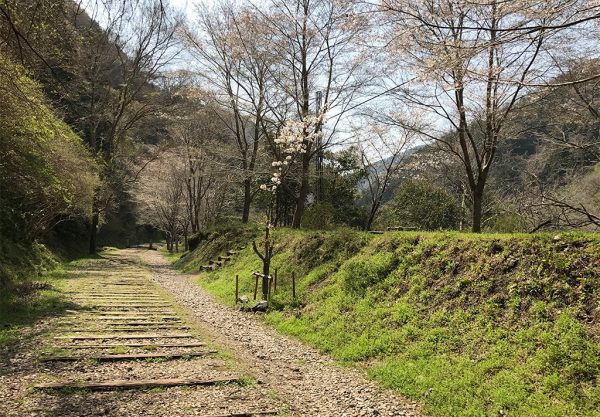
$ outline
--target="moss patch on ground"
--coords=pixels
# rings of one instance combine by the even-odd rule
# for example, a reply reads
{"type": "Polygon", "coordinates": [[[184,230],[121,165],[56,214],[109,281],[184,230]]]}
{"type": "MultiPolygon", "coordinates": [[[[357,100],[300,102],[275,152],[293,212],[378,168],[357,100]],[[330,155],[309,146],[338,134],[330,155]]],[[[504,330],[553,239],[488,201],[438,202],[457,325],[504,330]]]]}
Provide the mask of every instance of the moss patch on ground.
{"type": "MultiPolygon", "coordinates": [[[[276,230],[274,234],[276,245],[273,267],[278,269],[278,289],[265,320],[284,333],[295,336],[340,360],[365,368],[371,377],[424,405],[430,415],[452,417],[507,416],[524,417],[577,416],[600,417],[600,327],[600,236],[592,234],[486,235],[402,232],[373,235],[343,229],[325,232],[276,230]],[[296,273],[298,298],[293,301],[290,290],[292,273],[296,273]]],[[[240,274],[240,294],[251,294],[255,286],[250,272],[260,270],[260,262],[249,245],[217,271],[200,274],[198,283],[228,304],[234,303],[235,275],[240,274]]],[[[213,235],[179,263],[189,271],[222,253],[233,238],[229,236],[213,235]]]]}

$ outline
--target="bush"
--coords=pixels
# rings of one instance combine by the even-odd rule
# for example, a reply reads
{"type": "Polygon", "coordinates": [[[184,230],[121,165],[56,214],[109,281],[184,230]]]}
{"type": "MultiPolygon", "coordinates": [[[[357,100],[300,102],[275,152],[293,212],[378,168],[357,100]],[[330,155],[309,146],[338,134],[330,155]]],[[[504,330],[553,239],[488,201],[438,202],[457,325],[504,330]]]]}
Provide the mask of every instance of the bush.
{"type": "Polygon", "coordinates": [[[333,205],[328,202],[311,204],[305,212],[302,218],[302,227],[313,230],[325,230],[330,229],[336,226],[336,211],[333,205]]]}
{"type": "Polygon", "coordinates": [[[397,221],[399,226],[412,226],[422,230],[426,230],[457,229],[461,218],[461,209],[457,200],[445,190],[435,186],[428,181],[420,180],[412,180],[404,182],[400,185],[390,205],[392,216],[397,221]]]}

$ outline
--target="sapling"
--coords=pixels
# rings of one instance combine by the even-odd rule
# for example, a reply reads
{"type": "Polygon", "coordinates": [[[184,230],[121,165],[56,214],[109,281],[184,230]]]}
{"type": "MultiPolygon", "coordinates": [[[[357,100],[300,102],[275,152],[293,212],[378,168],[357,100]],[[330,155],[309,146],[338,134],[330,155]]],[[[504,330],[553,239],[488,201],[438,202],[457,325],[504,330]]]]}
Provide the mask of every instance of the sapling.
{"type": "Polygon", "coordinates": [[[262,184],[259,189],[269,193],[269,203],[266,212],[266,216],[264,242],[264,248],[261,253],[255,240],[252,243],[254,251],[261,260],[263,264],[262,273],[262,292],[264,300],[268,300],[269,290],[270,268],[274,245],[271,236],[270,231],[274,226],[274,196],[278,187],[288,173],[291,166],[298,156],[307,152],[305,140],[312,141],[316,141],[322,133],[315,127],[323,123],[326,106],[316,115],[307,117],[302,121],[289,120],[284,126],[275,142],[279,149],[276,159],[271,165],[275,169],[268,183],[262,184]]]}

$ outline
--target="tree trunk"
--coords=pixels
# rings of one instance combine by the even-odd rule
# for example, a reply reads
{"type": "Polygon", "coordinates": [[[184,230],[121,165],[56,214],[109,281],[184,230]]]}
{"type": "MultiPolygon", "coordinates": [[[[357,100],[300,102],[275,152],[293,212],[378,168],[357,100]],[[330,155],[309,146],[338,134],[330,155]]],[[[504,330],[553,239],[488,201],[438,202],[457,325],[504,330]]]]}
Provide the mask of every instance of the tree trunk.
{"type": "Polygon", "coordinates": [[[374,203],[370,211],[369,216],[366,223],[365,228],[366,231],[370,230],[375,217],[378,210],[379,206],[374,203]]]}
{"type": "Polygon", "coordinates": [[[94,210],[91,221],[90,229],[89,244],[89,254],[94,256],[97,252],[97,235],[99,219],[99,214],[96,209],[94,210]]]}
{"type": "Polygon", "coordinates": [[[480,233],[481,231],[482,216],[483,212],[482,208],[483,196],[483,187],[478,187],[473,193],[472,216],[472,233],[480,233]]]}
{"type": "Polygon", "coordinates": [[[299,192],[296,202],[296,207],[292,223],[292,228],[300,228],[302,218],[304,213],[306,201],[308,195],[309,189],[309,179],[310,161],[310,157],[308,153],[303,155],[301,181],[299,192]]]}
{"type": "Polygon", "coordinates": [[[263,269],[262,288],[263,300],[268,300],[269,277],[270,265],[270,259],[268,258],[267,257],[263,263],[263,269]]]}
{"type": "Polygon", "coordinates": [[[251,180],[249,179],[245,179],[244,182],[244,201],[243,205],[242,222],[246,224],[249,220],[249,215],[252,197],[251,186],[251,180]]]}

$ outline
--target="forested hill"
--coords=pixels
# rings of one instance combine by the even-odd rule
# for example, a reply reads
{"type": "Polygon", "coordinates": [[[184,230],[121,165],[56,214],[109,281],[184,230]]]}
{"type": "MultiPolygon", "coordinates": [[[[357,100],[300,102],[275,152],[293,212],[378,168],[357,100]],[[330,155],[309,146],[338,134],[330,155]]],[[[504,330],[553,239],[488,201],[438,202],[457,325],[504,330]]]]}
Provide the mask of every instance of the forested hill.
{"type": "MultiPolygon", "coordinates": [[[[496,155],[487,186],[485,223],[488,229],[506,232],[561,229],[572,229],[597,230],[600,197],[598,193],[600,182],[600,142],[598,138],[600,127],[598,104],[600,94],[596,80],[574,86],[562,85],[577,74],[591,78],[600,71],[600,64],[596,59],[585,63],[573,64],[568,73],[552,79],[549,83],[557,87],[533,89],[520,100],[521,110],[511,119],[508,131],[509,138],[498,145],[496,155]]],[[[462,173],[464,167],[460,161],[449,156],[445,144],[433,142],[419,148],[415,155],[405,161],[406,169],[394,186],[398,186],[404,179],[419,176],[431,185],[437,185],[453,196],[456,202],[464,198],[468,201],[466,179],[462,173]]],[[[452,144],[456,143],[456,136],[450,132],[445,139],[452,144]]],[[[391,202],[389,208],[393,210],[399,204],[391,202]]],[[[388,196],[391,201],[395,193],[389,191],[388,196]]]]}

